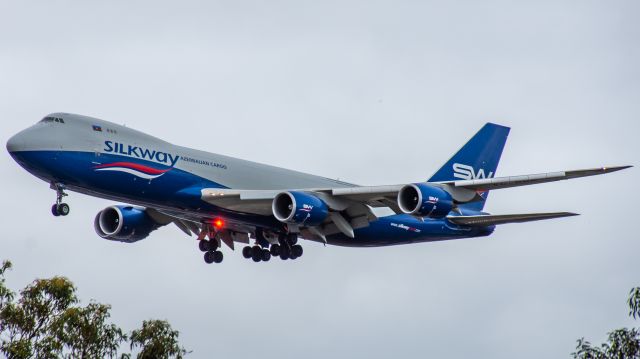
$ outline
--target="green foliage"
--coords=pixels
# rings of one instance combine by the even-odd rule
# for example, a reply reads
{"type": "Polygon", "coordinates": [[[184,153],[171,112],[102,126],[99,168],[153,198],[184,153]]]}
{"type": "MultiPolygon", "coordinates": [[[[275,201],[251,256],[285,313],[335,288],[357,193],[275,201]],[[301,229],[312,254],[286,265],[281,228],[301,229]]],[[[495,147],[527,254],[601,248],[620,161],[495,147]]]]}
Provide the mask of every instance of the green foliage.
{"type": "Polygon", "coordinates": [[[9,261],[4,261],[0,267],[0,311],[6,303],[13,301],[14,293],[6,287],[5,280],[4,276],[6,271],[12,268],[12,263],[9,261]]]}
{"type": "Polygon", "coordinates": [[[133,331],[131,335],[131,348],[140,347],[141,350],[137,357],[140,359],[165,359],[173,357],[180,359],[188,352],[178,344],[178,340],[179,332],[173,330],[167,321],[155,320],[148,321],[144,321],[141,329],[133,331]]]}
{"type": "Polygon", "coordinates": [[[640,318],[640,287],[636,287],[631,290],[629,294],[628,304],[629,308],[629,316],[631,316],[635,319],[640,318]]]}
{"type": "Polygon", "coordinates": [[[85,307],[73,307],[66,310],[58,319],[55,323],[53,328],[55,337],[68,351],[68,357],[75,358],[112,358],[117,357],[119,345],[128,338],[121,329],[113,324],[105,323],[110,316],[110,306],[93,302],[85,307]]]}
{"type": "MultiPolygon", "coordinates": [[[[37,279],[20,292],[16,302],[16,294],[6,287],[4,274],[12,267],[11,262],[5,260],[0,268],[0,354],[9,359],[54,358],[131,358],[131,353],[117,354],[121,346],[129,337],[117,326],[108,322],[111,306],[93,302],[85,306],[79,306],[75,287],[71,281],[63,277],[55,277],[48,279],[37,279]]],[[[139,358],[182,358],[187,352],[178,343],[179,332],[172,329],[167,321],[150,320],[143,323],[143,327],[131,333],[130,348],[140,348],[139,358]]]]}
{"type": "MultiPolygon", "coordinates": [[[[632,329],[623,328],[612,331],[608,335],[607,341],[599,347],[594,346],[583,338],[579,339],[576,351],[572,355],[574,359],[640,359],[640,328],[630,328],[632,329]]],[[[640,287],[636,287],[631,290],[627,303],[629,307],[629,315],[635,319],[640,317],[640,287]]]]}
{"type": "Polygon", "coordinates": [[[69,280],[63,277],[55,277],[50,279],[37,279],[20,292],[20,299],[16,302],[10,302],[5,304],[0,312],[1,333],[7,336],[0,342],[0,352],[4,353],[9,358],[54,358],[62,350],[62,346],[52,333],[54,324],[70,305],[78,302],[75,293],[75,288],[69,280]]]}

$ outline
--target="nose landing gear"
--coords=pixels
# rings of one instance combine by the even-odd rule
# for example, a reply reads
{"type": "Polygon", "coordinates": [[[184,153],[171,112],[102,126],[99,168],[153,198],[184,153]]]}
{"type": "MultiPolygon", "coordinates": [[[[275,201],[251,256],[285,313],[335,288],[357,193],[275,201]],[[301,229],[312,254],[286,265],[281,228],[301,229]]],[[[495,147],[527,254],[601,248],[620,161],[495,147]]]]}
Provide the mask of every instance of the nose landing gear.
{"type": "Polygon", "coordinates": [[[62,202],[63,197],[68,196],[64,191],[65,188],[63,184],[57,183],[52,183],[51,188],[56,190],[57,197],[56,199],[56,203],[51,207],[51,211],[54,216],[67,216],[70,212],[70,208],[68,204],[62,202]]]}

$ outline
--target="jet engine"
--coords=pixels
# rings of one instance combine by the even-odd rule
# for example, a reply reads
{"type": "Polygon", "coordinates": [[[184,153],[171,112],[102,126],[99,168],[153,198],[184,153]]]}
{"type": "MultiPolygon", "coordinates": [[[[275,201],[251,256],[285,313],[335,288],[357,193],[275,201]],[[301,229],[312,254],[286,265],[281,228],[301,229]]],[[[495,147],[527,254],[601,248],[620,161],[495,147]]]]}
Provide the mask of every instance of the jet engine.
{"type": "Polygon", "coordinates": [[[272,203],[272,211],[276,219],[282,222],[310,226],[315,226],[320,224],[327,218],[329,211],[328,207],[322,200],[315,196],[308,193],[297,191],[281,192],[275,197],[272,203]]]}
{"type": "Polygon", "coordinates": [[[162,225],[152,219],[148,214],[144,208],[138,208],[130,206],[111,206],[98,213],[94,221],[94,226],[95,230],[100,237],[111,240],[130,243],[144,239],[154,230],[162,225]]]}
{"type": "Polygon", "coordinates": [[[420,216],[434,218],[444,218],[453,209],[453,200],[451,195],[440,188],[423,183],[410,184],[405,186],[399,191],[397,200],[399,208],[405,213],[420,216]]]}

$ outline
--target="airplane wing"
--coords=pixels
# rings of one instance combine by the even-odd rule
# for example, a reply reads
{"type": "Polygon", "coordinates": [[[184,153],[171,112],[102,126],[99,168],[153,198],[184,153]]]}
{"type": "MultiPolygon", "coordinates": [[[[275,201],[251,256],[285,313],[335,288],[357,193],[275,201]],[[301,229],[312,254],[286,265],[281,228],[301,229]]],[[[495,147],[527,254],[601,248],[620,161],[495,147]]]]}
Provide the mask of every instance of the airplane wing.
{"type": "Polygon", "coordinates": [[[537,184],[565,180],[576,178],[598,175],[615,172],[632,167],[633,166],[618,166],[614,167],[606,167],[589,169],[555,172],[528,175],[480,179],[443,182],[440,183],[453,185],[458,188],[463,188],[481,191],[499,189],[537,184]]]}
{"type": "MultiPolygon", "coordinates": [[[[485,179],[438,182],[427,182],[427,184],[441,188],[450,193],[458,203],[466,203],[474,201],[477,196],[477,191],[485,191],[552,182],[616,172],[633,166],[617,166],[577,170],[485,179]]],[[[388,206],[393,209],[397,209],[396,198],[398,193],[405,185],[399,184],[397,185],[367,186],[358,186],[342,188],[323,188],[299,189],[303,191],[314,193],[333,207],[345,209],[354,201],[374,207],[388,206]]],[[[202,190],[202,200],[229,209],[267,215],[271,213],[270,203],[276,195],[285,190],[244,190],[211,188],[202,190]]],[[[396,212],[400,213],[399,208],[396,212]]]]}
{"type": "MultiPolygon", "coordinates": [[[[354,229],[365,227],[372,221],[376,221],[377,217],[366,203],[371,201],[357,201],[338,198],[330,194],[331,189],[303,189],[302,191],[312,194],[327,204],[331,211],[325,221],[320,225],[321,229],[314,229],[315,234],[322,238],[329,234],[341,232],[350,237],[354,237],[354,229]]],[[[267,215],[273,215],[272,206],[274,198],[285,190],[251,190],[217,189],[202,189],[202,200],[209,203],[223,208],[240,212],[267,215]]],[[[292,223],[288,227],[296,227],[292,223]]]]}
{"type": "MultiPolygon", "coordinates": [[[[633,166],[617,166],[578,170],[545,173],[484,179],[437,182],[428,182],[429,185],[441,188],[450,194],[457,203],[469,203],[479,199],[477,192],[538,184],[604,174],[622,170],[633,166]]],[[[364,202],[373,207],[387,206],[391,208],[397,213],[401,213],[395,201],[398,193],[404,185],[387,185],[383,186],[365,186],[324,190],[335,197],[345,199],[364,202]]]]}
{"type": "MultiPolygon", "coordinates": [[[[324,231],[321,235],[341,232],[353,238],[353,229],[367,226],[369,222],[378,219],[370,208],[375,207],[388,207],[397,213],[403,213],[397,203],[398,194],[405,185],[359,186],[339,188],[315,188],[298,190],[314,195],[327,204],[330,214],[324,223],[315,227],[330,228],[330,233],[324,231]]],[[[537,184],[604,174],[626,169],[632,166],[617,166],[578,170],[484,179],[437,182],[425,182],[425,184],[442,189],[451,195],[455,203],[459,205],[481,200],[479,192],[521,186],[537,184]]],[[[206,188],[201,190],[201,199],[211,204],[234,211],[264,215],[272,215],[272,204],[275,197],[286,190],[245,190],[206,188]]],[[[460,216],[450,217],[451,222],[473,226],[521,222],[570,216],[575,214],[562,212],[557,213],[521,215],[483,216],[460,216]]]]}
{"type": "Polygon", "coordinates": [[[495,215],[460,216],[448,216],[447,219],[451,222],[459,225],[484,227],[485,226],[527,222],[572,216],[576,216],[580,214],[568,212],[557,212],[553,213],[543,213],[521,214],[495,215]]]}

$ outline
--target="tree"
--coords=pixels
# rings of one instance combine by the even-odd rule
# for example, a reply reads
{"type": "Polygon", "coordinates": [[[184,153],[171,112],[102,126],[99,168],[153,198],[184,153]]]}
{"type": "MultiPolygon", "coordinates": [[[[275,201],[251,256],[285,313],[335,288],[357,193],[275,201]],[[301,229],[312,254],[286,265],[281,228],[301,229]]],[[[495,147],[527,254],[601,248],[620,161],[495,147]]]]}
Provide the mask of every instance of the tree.
{"type": "Polygon", "coordinates": [[[631,316],[635,319],[640,319],[640,287],[636,287],[631,290],[629,296],[628,303],[627,301],[629,308],[629,316],[631,316]]]}
{"type": "Polygon", "coordinates": [[[16,302],[11,301],[5,304],[0,312],[0,332],[7,336],[1,342],[0,351],[9,358],[55,358],[62,349],[61,343],[52,335],[54,324],[72,304],[78,302],[75,293],[75,288],[69,280],[63,277],[56,277],[49,279],[37,279],[20,292],[20,299],[16,302]]]}
{"type": "Polygon", "coordinates": [[[178,344],[178,340],[179,332],[173,330],[167,321],[157,320],[150,320],[144,321],[141,329],[135,330],[131,333],[131,349],[140,346],[141,350],[137,357],[140,359],[164,359],[172,357],[180,359],[188,352],[178,344]]]}
{"type": "MultiPolygon", "coordinates": [[[[131,358],[129,353],[118,354],[121,345],[130,338],[122,329],[109,322],[111,306],[90,301],[87,306],[79,306],[75,287],[69,279],[59,276],[48,279],[37,279],[19,292],[19,299],[15,300],[16,294],[6,287],[4,274],[12,267],[11,262],[5,260],[0,268],[0,353],[10,359],[51,358],[131,358]]],[[[150,320],[143,322],[143,328],[132,331],[130,345],[131,349],[140,348],[139,358],[182,358],[187,352],[178,342],[179,332],[172,329],[167,321],[150,320]]]]}
{"type": "Polygon", "coordinates": [[[93,302],[85,307],[73,307],[66,310],[58,319],[54,324],[53,329],[55,338],[65,347],[68,352],[68,357],[75,358],[112,358],[117,357],[120,344],[128,338],[121,329],[115,325],[106,323],[106,321],[110,316],[110,306],[93,302]]]}
{"type": "Polygon", "coordinates": [[[13,300],[13,292],[6,287],[4,275],[7,270],[11,269],[12,265],[11,261],[4,261],[0,267],[0,309],[1,311],[5,304],[13,300]]]}
{"type": "MultiPolygon", "coordinates": [[[[640,359],[640,328],[623,328],[612,331],[608,335],[607,341],[599,347],[594,346],[583,338],[579,339],[576,350],[572,355],[574,359],[640,359]]],[[[640,287],[636,287],[630,291],[627,303],[629,307],[629,315],[635,319],[640,319],[640,287]]]]}

